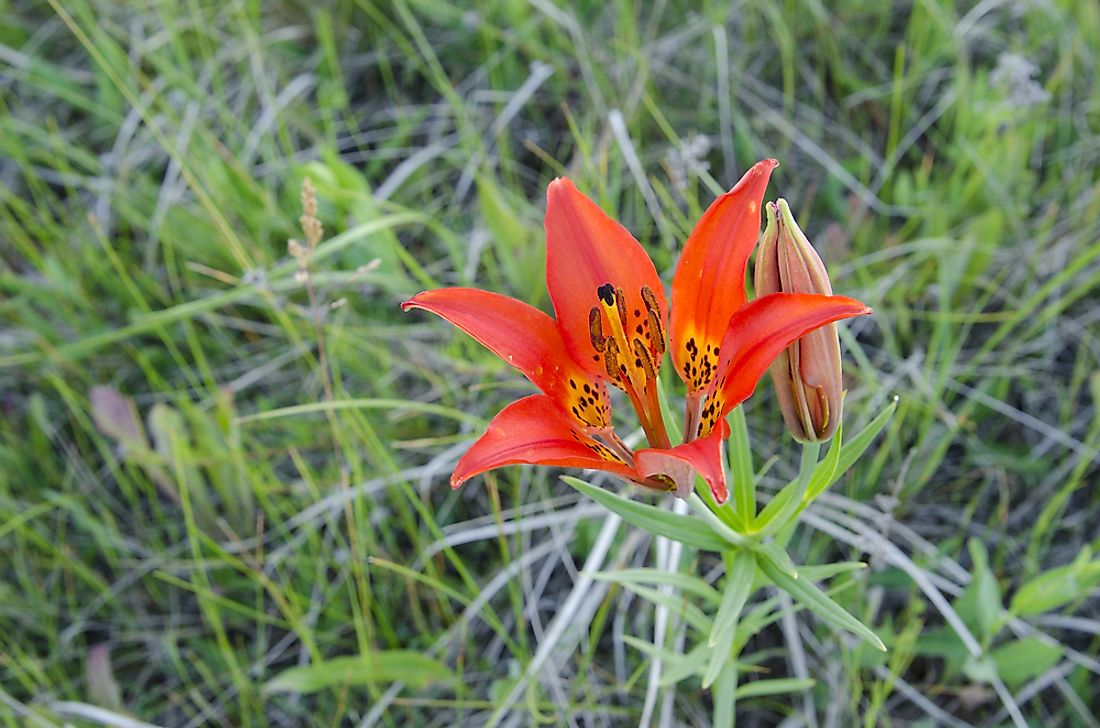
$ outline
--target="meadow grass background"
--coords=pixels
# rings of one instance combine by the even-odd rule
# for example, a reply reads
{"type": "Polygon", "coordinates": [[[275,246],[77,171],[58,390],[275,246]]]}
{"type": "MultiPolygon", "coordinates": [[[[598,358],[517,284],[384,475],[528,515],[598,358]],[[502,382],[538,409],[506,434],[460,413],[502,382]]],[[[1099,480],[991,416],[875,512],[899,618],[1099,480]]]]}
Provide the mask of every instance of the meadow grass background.
{"type": "MultiPolygon", "coordinates": [[[[636,529],[601,530],[606,514],[544,469],[507,468],[451,492],[445,483],[455,461],[494,413],[531,386],[442,321],[398,311],[405,296],[440,285],[478,285],[545,306],[541,217],[546,182],[566,173],[641,238],[665,276],[700,209],[760,157],[780,159],[768,197],[785,196],[832,271],[835,290],[870,302],[876,315],[846,325],[847,427],[853,432],[898,395],[898,411],[867,457],[808,513],[791,546],[798,563],[862,559],[870,568],[836,582],[834,595],[892,645],[884,657],[801,612],[764,631],[747,646],[769,671],[741,678],[814,677],[793,693],[740,699],[741,725],[1099,725],[1100,605],[1095,582],[1056,571],[1049,588],[1070,588],[1070,597],[1015,619],[995,619],[1024,583],[1099,549],[1100,186],[1100,5],[1070,0],[953,2],[580,2],[496,0],[465,8],[428,0],[110,2],[0,1],[0,716],[4,725],[123,725],[132,718],[163,725],[484,725],[494,714],[506,724],[708,725],[710,699],[696,678],[659,688],[651,660],[623,638],[653,639],[655,606],[628,589],[578,579],[595,544],[601,568],[653,565],[668,549],[636,529]],[[310,177],[327,235],[300,276],[286,241],[299,238],[300,190],[310,177]],[[278,687],[285,669],[365,655],[353,685],[278,687]],[[970,651],[944,613],[957,613],[976,643],[970,651]]],[[[798,469],[767,383],[746,406],[756,461],[776,488],[798,469]]],[[[679,568],[715,578],[720,561],[689,553],[679,568]]]]}

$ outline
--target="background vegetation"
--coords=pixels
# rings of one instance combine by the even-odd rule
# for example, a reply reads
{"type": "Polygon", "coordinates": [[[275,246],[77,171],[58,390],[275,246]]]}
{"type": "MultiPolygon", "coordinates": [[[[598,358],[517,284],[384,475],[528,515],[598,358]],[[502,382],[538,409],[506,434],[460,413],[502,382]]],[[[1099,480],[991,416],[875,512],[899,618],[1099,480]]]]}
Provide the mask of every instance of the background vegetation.
{"type": "MultiPolygon", "coordinates": [[[[1100,5],[1072,0],[710,3],[495,1],[464,8],[433,0],[143,2],[0,0],[0,715],[6,725],[112,724],[130,717],[162,725],[515,725],[708,724],[708,697],[695,678],[657,689],[661,670],[623,638],[653,639],[655,607],[632,590],[584,578],[591,570],[654,564],[668,549],[635,529],[602,530],[606,512],[543,469],[509,468],[450,492],[449,469],[491,416],[530,385],[441,321],[398,311],[400,300],[422,289],[458,283],[511,293],[543,307],[541,210],[546,182],[567,173],[642,239],[665,274],[699,210],[759,157],[780,159],[768,197],[785,196],[830,266],[836,290],[870,302],[876,315],[846,326],[849,425],[853,432],[898,394],[898,412],[867,458],[808,513],[791,546],[801,563],[862,559],[870,568],[833,581],[834,595],[891,644],[886,657],[798,612],[749,642],[772,677],[806,678],[793,693],[740,699],[743,725],[1099,725],[1100,621],[1098,538],[1100,158],[1100,5]],[[300,189],[311,178],[327,235],[301,271],[286,241],[302,239],[300,189]]],[[[766,385],[746,407],[757,463],[776,487],[797,472],[797,458],[766,385]]],[[[713,578],[718,561],[688,552],[681,568],[713,578]]]]}

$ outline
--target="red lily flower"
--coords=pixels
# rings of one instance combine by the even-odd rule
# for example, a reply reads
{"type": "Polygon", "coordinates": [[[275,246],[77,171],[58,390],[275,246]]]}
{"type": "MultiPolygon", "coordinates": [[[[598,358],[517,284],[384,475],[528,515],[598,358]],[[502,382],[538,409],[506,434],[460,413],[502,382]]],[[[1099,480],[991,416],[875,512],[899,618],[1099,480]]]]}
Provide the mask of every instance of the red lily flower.
{"type": "Polygon", "coordinates": [[[673,280],[670,346],[676,371],[688,387],[684,443],[671,445],[658,400],[657,378],[665,352],[669,318],[663,287],[651,260],[634,237],[563,177],[549,185],[546,216],[547,286],[557,319],[514,299],[475,289],[451,288],[420,293],[402,304],[402,309],[419,308],[435,313],[466,332],[521,372],[543,392],[514,402],[495,417],[485,433],[458,463],[451,479],[452,488],[480,473],[508,464],[531,463],[604,470],[649,488],[675,491],[680,498],[691,494],[696,472],[704,478],[719,504],[727,498],[720,443],[730,435],[724,417],[749,396],[772,361],[793,341],[822,325],[871,312],[863,303],[841,296],[776,293],[747,302],[744,270],[759,235],[761,199],[776,161],[768,160],[756,164],[732,190],[715,200],[689,236],[673,280]],[[651,447],[633,452],[613,431],[608,383],[624,392],[635,410],[651,447]]]}

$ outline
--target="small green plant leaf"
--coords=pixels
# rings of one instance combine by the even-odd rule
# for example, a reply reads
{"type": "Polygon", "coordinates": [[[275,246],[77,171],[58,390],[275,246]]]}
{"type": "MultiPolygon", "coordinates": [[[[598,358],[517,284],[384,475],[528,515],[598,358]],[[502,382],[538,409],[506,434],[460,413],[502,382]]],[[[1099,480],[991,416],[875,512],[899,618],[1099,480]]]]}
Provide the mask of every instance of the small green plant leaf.
{"type": "Polygon", "coordinates": [[[971,629],[988,639],[992,638],[1000,628],[1003,609],[999,585],[988,563],[988,556],[984,546],[978,539],[970,539],[968,545],[972,561],[972,579],[962,594],[955,601],[954,606],[960,617],[971,629]]]}
{"type": "Polygon", "coordinates": [[[1005,683],[1014,688],[1043,673],[1052,667],[1062,658],[1064,651],[1060,646],[1047,644],[1036,638],[1027,638],[1008,643],[994,650],[990,655],[996,666],[997,672],[1005,683]]]}
{"type": "Polygon", "coordinates": [[[812,688],[816,683],[814,679],[808,678],[804,679],[786,678],[770,679],[758,680],[746,683],[737,688],[736,695],[738,699],[773,695],[806,690],[812,688]]]}
{"type": "Polygon", "coordinates": [[[1010,612],[1018,617],[1042,613],[1083,597],[1100,583],[1100,560],[1091,560],[1091,551],[1086,546],[1072,563],[1047,571],[1024,584],[1016,593],[1010,603],[1010,612]]]}
{"type": "Polygon", "coordinates": [[[722,598],[708,638],[708,646],[713,648],[701,685],[705,689],[710,687],[719,675],[722,669],[732,658],[731,650],[740,614],[751,592],[756,572],[756,564],[751,552],[740,551],[727,561],[729,568],[724,584],[722,598]]]}
{"type": "Polygon", "coordinates": [[[448,681],[453,675],[447,667],[419,652],[400,650],[382,650],[365,655],[340,657],[286,670],[267,682],[264,687],[264,693],[277,693],[284,692],[306,694],[334,687],[364,685],[370,683],[402,682],[421,687],[433,682],[448,681]]]}
{"type": "Polygon", "coordinates": [[[989,684],[994,682],[997,677],[997,667],[990,656],[984,655],[975,657],[969,654],[963,665],[963,672],[966,677],[972,681],[989,684]]]}
{"type": "Polygon", "coordinates": [[[573,477],[563,476],[564,481],[579,491],[620,516],[627,522],[659,536],[663,536],[701,550],[722,551],[730,549],[730,543],[717,534],[710,526],[701,519],[681,515],[653,506],[638,502],[632,501],[573,477]]]}
{"type": "Polygon", "coordinates": [[[885,651],[885,645],[870,629],[846,611],[808,580],[804,578],[793,578],[770,558],[766,552],[756,551],[757,562],[762,571],[779,587],[808,609],[833,626],[850,632],[860,637],[878,649],[885,651]]]}

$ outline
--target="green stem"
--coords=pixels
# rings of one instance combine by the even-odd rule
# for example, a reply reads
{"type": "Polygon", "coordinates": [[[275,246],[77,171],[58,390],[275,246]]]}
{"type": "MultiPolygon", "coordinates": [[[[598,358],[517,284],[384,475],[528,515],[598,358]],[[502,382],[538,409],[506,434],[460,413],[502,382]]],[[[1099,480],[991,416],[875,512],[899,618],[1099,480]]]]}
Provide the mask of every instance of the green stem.
{"type": "Polygon", "coordinates": [[[721,672],[715,685],[711,692],[713,707],[713,727],[718,728],[734,728],[735,722],[736,691],[738,678],[736,663],[731,659],[721,672]]]}
{"type": "Polygon", "coordinates": [[[736,546],[743,546],[748,545],[753,541],[736,532],[725,523],[714,513],[694,491],[687,499],[689,506],[705,520],[723,539],[736,546]]]}

